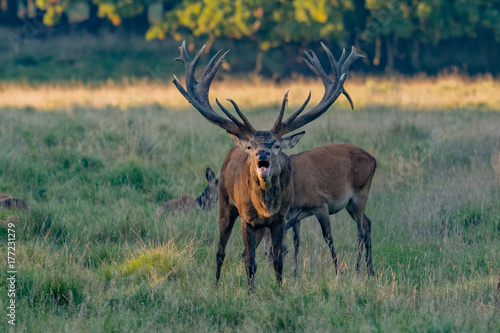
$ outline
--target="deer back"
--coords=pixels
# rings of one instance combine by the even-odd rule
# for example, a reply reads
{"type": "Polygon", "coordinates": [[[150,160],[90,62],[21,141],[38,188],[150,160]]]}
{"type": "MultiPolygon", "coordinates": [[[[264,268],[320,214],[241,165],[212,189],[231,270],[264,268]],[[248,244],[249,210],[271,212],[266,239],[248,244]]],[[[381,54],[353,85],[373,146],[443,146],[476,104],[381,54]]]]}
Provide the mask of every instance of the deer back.
{"type": "Polygon", "coordinates": [[[189,195],[184,195],[179,198],[170,200],[164,203],[163,208],[163,212],[181,212],[186,213],[194,210],[199,208],[199,205],[195,198],[189,195]]]}
{"type": "Polygon", "coordinates": [[[325,203],[333,201],[341,201],[363,189],[370,183],[375,171],[376,163],[375,158],[370,154],[357,146],[350,144],[332,144],[322,146],[294,155],[290,156],[294,173],[294,190],[295,194],[293,207],[313,208],[325,203]]]}

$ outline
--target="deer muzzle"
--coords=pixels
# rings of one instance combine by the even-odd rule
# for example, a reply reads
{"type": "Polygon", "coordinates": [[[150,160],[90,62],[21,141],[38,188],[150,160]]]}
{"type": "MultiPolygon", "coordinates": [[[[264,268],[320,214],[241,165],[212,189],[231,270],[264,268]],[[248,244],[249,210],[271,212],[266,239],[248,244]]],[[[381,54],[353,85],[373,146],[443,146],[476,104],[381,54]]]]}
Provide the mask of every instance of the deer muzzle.
{"type": "Polygon", "coordinates": [[[257,171],[258,175],[262,178],[266,178],[270,175],[271,165],[269,158],[270,158],[270,152],[265,150],[259,150],[257,153],[257,160],[258,158],[257,165],[257,171]]]}

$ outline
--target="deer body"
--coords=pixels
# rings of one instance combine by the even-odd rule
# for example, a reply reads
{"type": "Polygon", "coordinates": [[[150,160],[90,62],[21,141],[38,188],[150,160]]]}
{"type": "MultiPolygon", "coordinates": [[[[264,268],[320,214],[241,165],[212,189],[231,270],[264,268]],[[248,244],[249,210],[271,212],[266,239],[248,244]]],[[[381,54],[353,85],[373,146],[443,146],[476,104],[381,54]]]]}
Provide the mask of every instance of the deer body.
{"type": "Polygon", "coordinates": [[[178,212],[187,213],[200,208],[200,205],[194,197],[190,195],[183,195],[177,199],[173,199],[165,202],[162,208],[163,212],[178,212]]]}
{"type": "MultiPolygon", "coordinates": [[[[358,247],[356,267],[356,271],[359,271],[362,244],[365,244],[368,274],[373,274],[373,267],[371,251],[371,222],[364,212],[376,166],[376,161],[373,156],[357,146],[350,144],[330,144],[308,150],[295,155],[290,155],[294,178],[294,201],[287,215],[288,222],[285,229],[285,233],[292,228],[294,233],[294,244],[295,248],[294,257],[294,273],[298,273],[298,257],[300,245],[300,221],[305,218],[314,215],[317,219],[321,227],[324,239],[331,252],[336,271],[338,266],[337,258],[334,246],[329,216],[346,209],[357,224],[358,232],[358,247]]],[[[257,234],[257,245],[267,232],[263,230],[257,234]]],[[[283,252],[287,252],[285,243],[283,243],[283,252]]]]}
{"type": "Polygon", "coordinates": [[[221,65],[227,53],[218,52],[206,66],[200,82],[196,81],[194,74],[196,66],[204,50],[204,46],[191,61],[183,42],[178,60],[183,61],[186,71],[186,82],[185,87],[175,78],[173,82],[179,91],[200,113],[208,121],[225,130],[236,145],[227,154],[221,170],[219,186],[219,241],[216,258],[217,265],[216,274],[216,285],[220,278],[221,269],[225,256],[225,249],[236,218],[240,215],[242,235],[245,245],[245,261],[248,283],[252,291],[256,269],[255,254],[257,231],[269,228],[272,240],[272,257],[277,280],[281,283],[282,279],[283,254],[281,250],[284,233],[286,215],[293,201],[294,187],[292,168],[290,159],[285,155],[284,150],[292,147],[301,139],[305,132],[284,137],[284,135],[300,128],[319,117],[343,94],[352,102],[343,86],[349,66],[360,57],[353,47],[348,57],[343,53],[339,61],[335,59],[328,48],[321,44],[327,54],[334,74],[334,81],[328,77],[314,52],[306,53],[308,60],[304,59],[309,68],[323,81],[325,92],[320,102],[309,111],[301,115],[310,99],[310,93],[303,105],[287,119],[283,120],[288,92],[284,97],[280,112],[274,126],[268,131],[257,131],[242,112],[234,101],[229,99],[240,119],[234,116],[216,99],[218,105],[225,117],[215,112],[210,103],[208,96],[210,85],[218,69],[221,65]]]}
{"type": "Polygon", "coordinates": [[[164,203],[163,207],[161,209],[162,213],[172,212],[176,212],[187,213],[197,209],[210,210],[216,206],[218,198],[218,185],[219,181],[216,177],[213,171],[209,167],[206,170],[206,178],[208,183],[203,193],[197,198],[190,195],[183,195],[179,198],[170,200],[164,203]]]}
{"type": "MultiPolygon", "coordinates": [[[[222,167],[219,189],[219,219],[220,239],[217,254],[217,262],[216,281],[220,280],[220,273],[225,255],[225,248],[229,239],[236,217],[240,216],[242,233],[245,244],[245,260],[249,286],[253,285],[254,275],[257,269],[257,265],[255,261],[256,233],[259,229],[266,227],[271,230],[272,246],[271,251],[274,267],[278,281],[281,282],[283,262],[281,251],[273,250],[280,248],[284,234],[285,218],[293,199],[293,183],[290,159],[278,149],[270,165],[271,171],[268,177],[263,178],[255,164],[255,160],[243,149],[237,146],[231,149],[228,153],[222,167]]],[[[298,142],[303,133],[296,139],[298,142]]]]}
{"type": "Polygon", "coordinates": [[[310,216],[314,215],[320,224],[323,236],[331,252],[336,270],[338,266],[336,253],[334,247],[329,215],[334,215],[345,208],[357,224],[358,236],[358,245],[356,271],[359,271],[360,259],[363,242],[366,249],[367,270],[369,274],[373,274],[373,267],[371,251],[371,221],[365,216],[364,212],[376,166],[376,161],[373,156],[357,146],[350,144],[331,144],[312,149],[299,154],[290,156],[294,172],[294,201],[288,216],[298,215],[294,220],[287,224],[286,230],[294,227],[295,263],[295,272],[298,272],[298,256],[300,240],[300,220],[310,216]]]}

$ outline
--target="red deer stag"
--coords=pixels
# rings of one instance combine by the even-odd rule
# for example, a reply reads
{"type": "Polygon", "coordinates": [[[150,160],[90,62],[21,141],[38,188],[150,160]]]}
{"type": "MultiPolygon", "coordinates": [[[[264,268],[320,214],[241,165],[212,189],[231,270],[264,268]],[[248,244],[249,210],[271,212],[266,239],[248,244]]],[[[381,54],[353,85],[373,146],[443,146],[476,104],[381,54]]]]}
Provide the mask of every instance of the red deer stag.
{"type": "Polygon", "coordinates": [[[196,209],[201,209],[205,211],[213,209],[217,203],[218,199],[218,180],[213,172],[210,168],[206,168],[206,178],[208,183],[203,193],[199,197],[195,198],[190,195],[184,195],[177,199],[173,199],[165,202],[161,210],[162,213],[171,212],[178,212],[187,213],[192,211],[196,209]]]}
{"type": "Polygon", "coordinates": [[[339,95],[343,93],[351,100],[343,86],[346,79],[349,66],[360,56],[353,47],[347,59],[344,53],[338,62],[326,46],[322,45],[329,58],[335,77],[333,81],[328,77],[314,52],[306,53],[308,60],[303,59],[313,72],[322,79],[325,89],[324,96],[316,106],[306,113],[301,115],[310,99],[311,93],[300,108],[283,122],[283,118],[287,99],[287,93],[284,98],[279,115],[272,129],[268,131],[257,131],[251,124],[234,101],[228,99],[241,119],[237,119],[216,99],[217,104],[226,117],[221,116],[212,108],[208,96],[210,85],[213,78],[228,52],[219,51],[210,61],[204,71],[201,82],[197,82],[194,76],[195,68],[205,48],[203,46],[191,62],[183,42],[180,48],[180,57],[175,60],[183,61],[186,71],[186,89],[175,77],[173,82],[184,97],[210,122],[226,130],[236,145],[228,151],[221,170],[219,182],[219,228],[220,238],[216,258],[217,265],[216,274],[216,286],[220,278],[221,269],[225,256],[225,248],[230,236],[236,218],[240,215],[242,235],[244,240],[246,253],[245,262],[248,283],[251,292],[257,267],[255,260],[256,233],[260,228],[270,228],[272,243],[271,255],[277,280],[281,284],[282,280],[283,254],[281,250],[284,233],[286,215],[294,199],[292,164],[283,150],[291,148],[302,138],[305,131],[286,137],[284,135],[300,128],[318,118],[335,102],[339,95]]]}

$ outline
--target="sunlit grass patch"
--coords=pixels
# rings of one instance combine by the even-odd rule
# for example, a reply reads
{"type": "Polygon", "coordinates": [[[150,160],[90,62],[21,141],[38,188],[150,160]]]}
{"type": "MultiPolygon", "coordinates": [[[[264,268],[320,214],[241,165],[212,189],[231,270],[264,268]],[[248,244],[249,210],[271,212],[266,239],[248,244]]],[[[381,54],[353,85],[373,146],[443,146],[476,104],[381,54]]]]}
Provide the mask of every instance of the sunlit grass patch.
{"type": "Polygon", "coordinates": [[[112,270],[115,271],[116,278],[126,278],[131,280],[135,283],[140,283],[140,281],[148,281],[152,286],[165,280],[178,280],[185,279],[188,274],[187,264],[191,261],[193,256],[191,247],[180,249],[172,242],[164,246],[159,248],[146,248],[131,255],[125,262],[120,264],[115,263],[112,270]]]}

